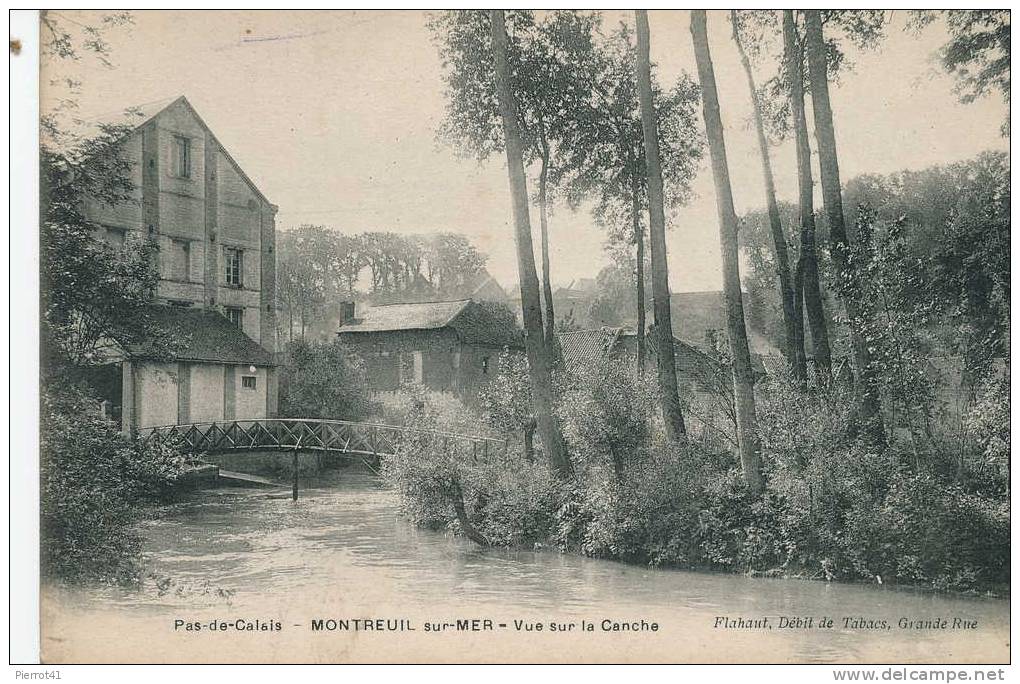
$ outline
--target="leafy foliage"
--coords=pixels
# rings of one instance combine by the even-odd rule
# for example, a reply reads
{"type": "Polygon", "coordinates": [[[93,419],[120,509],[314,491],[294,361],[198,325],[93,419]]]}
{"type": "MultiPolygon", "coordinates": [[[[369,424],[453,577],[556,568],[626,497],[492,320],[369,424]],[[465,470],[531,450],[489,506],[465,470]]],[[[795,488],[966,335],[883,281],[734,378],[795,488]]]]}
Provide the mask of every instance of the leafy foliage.
{"type": "Polygon", "coordinates": [[[278,240],[278,291],[281,302],[281,321],[286,321],[289,329],[288,339],[293,339],[295,322],[303,338],[309,329],[328,333],[337,320],[328,318],[329,307],[339,299],[354,300],[368,299],[377,304],[406,301],[467,297],[483,276],[487,257],[476,249],[468,238],[460,234],[442,233],[409,236],[385,231],[373,231],[357,234],[344,234],[325,226],[304,225],[281,233],[278,240]],[[366,270],[370,289],[363,293],[359,287],[366,270]]]}
{"type": "MultiPolygon", "coordinates": [[[[918,30],[934,22],[938,14],[943,15],[951,37],[940,51],[939,56],[944,69],[957,77],[957,92],[962,102],[971,103],[994,89],[999,90],[1007,107],[1010,101],[1010,38],[1011,24],[1009,11],[1004,9],[986,10],[951,10],[947,11],[919,10],[912,12],[911,27],[918,30]]],[[[1002,135],[1008,136],[1010,130],[1008,112],[1002,127],[1002,135]]]]}
{"type": "Polygon", "coordinates": [[[368,395],[364,364],[359,357],[348,349],[341,341],[335,339],[325,343],[297,340],[288,344],[285,350],[285,359],[280,371],[279,398],[280,414],[284,417],[316,418],[346,420],[361,420],[370,414],[372,406],[368,395]]]}
{"type": "Polygon", "coordinates": [[[132,583],[140,579],[139,539],[128,527],[137,519],[139,503],[161,497],[186,468],[185,459],[173,443],[157,440],[142,442],[120,434],[115,425],[99,417],[95,399],[74,387],[55,391],[48,388],[42,398],[40,467],[41,541],[41,564],[44,577],[75,583],[91,582],[132,583]]]}
{"type": "Polygon", "coordinates": [[[153,300],[158,279],[155,264],[157,246],[145,236],[130,235],[119,249],[98,238],[104,229],[86,216],[87,203],[111,205],[134,201],[129,163],[121,152],[121,142],[126,131],[121,127],[106,127],[99,136],[82,140],[68,151],[41,147],[41,201],[40,250],[41,328],[45,365],[52,370],[61,364],[82,365],[102,363],[113,350],[114,341],[123,344],[149,340],[157,353],[170,354],[181,342],[182,331],[163,330],[146,313],[153,300]]]}
{"type": "Polygon", "coordinates": [[[1010,221],[1009,161],[1004,153],[989,152],[969,161],[883,177],[865,176],[851,180],[846,188],[847,207],[866,207],[864,215],[858,215],[858,261],[871,270],[870,278],[883,274],[874,284],[886,284],[891,308],[928,334],[935,352],[964,355],[969,371],[979,377],[992,358],[1007,356],[1010,289],[1009,241],[1010,221]]]}

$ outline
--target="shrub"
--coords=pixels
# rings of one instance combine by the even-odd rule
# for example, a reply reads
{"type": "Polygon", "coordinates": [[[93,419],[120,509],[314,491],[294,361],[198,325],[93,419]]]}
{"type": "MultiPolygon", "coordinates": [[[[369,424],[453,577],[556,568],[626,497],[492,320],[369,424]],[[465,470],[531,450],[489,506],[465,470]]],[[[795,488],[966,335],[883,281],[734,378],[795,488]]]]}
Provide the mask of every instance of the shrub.
{"type": "Polygon", "coordinates": [[[997,490],[1004,494],[1008,488],[1010,452],[1010,397],[1009,384],[1007,378],[989,379],[979,388],[973,404],[965,417],[965,424],[972,437],[974,444],[965,463],[967,470],[978,479],[984,480],[991,479],[997,490]]]}
{"type": "Polygon", "coordinates": [[[383,473],[399,492],[404,511],[417,524],[434,528],[451,526],[469,535],[480,534],[490,545],[515,546],[548,538],[558,501],[557,484],[544,463],[530,462],[520,451],[492,449],[487,457],[469,447],[465,441],[447,436],[449,432],[463,432],[473,418],[464,406],[454,399],[433,396],[414,385],[402,390],[398,404],[402,409],[403,424],[408,428],[393,456],[384,460],[383,473]]]}
{"type": "Polygon", "coordinates": [[[130,583],[139,580],[139,539],[127,529],[136,518],[138,504],[164,494],[186,467],[185,459],[172,443],[157,440],[147,443],[121,435],[113,424],[99,416],[88,396],[77,390],[64,390],[58,393],[44,393],[42,404],[42,429],[40,474],[41,518],[41,563],[44,576],[74,583],[89,582],[130,583]]]}
{"type": "Polygon", "coordinates": [[[613,360],[593,366],[583,366],[573,369],[564,389],[558,409],[567,442],[574,460],[575,469],[606,464],[612,467],[618,478],[622,477],[631,462],[638,460],[655,434],[656,396],[653,383],[646,377],[636,377],[632,363],[626,360],[613,360]]]}
{"type": "Polygon", "coordinates": [[[335,339],[331,342],[323,343],[298,340],[288,344],[285,351],[285,359],[279,373],[279,399],[280,415],[284,417],[348,420],[362,420],[371,412],[364,363],[341,342],[335,339]]]}
{"type": "Polygon", "coordinates": [[[748,490],[733,453],[691,440],[680,444],[667,443],[655,414],[655,395],[622,364],[574,371],[562,388],[559,410],[575,467],[572,480],[559,483],[545,466],[512,449],[499,458],[473,460],[431,430],[459,429],[472,418],[462,406],[437,401],[414,387],[401,399],[411,432],[386,469],[413,520],[425,525],[450,527],[497,546],[519,546],[549,541],[565,551],[660,565],[926,585],[941,590],[966,590],[1009,583],[1009,507],[1002,469],[1009,465],[1004,388],[988,387],[969,418],[974,437],[961,460],[932,440],[921,451],[913,441],[880,447],[848,436],[853,405],[850,388],[837,381],[805,390],[784,375],[771,378],[758,388],[758,414],[767,491],[757,498],[748,490]],[[988,472],[997,472],[996,486],[988,486],[988,472]],[[954,470],[942,466],[953,459],[962,465],[954,470]]]}

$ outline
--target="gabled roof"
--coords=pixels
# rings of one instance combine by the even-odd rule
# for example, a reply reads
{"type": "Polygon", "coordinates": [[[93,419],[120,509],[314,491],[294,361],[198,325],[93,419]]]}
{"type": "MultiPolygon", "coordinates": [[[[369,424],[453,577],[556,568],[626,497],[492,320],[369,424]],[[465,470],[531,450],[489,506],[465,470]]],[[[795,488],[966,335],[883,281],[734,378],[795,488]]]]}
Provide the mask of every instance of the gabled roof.
{"type": "Polygon", "coordinates": [[[373,332],[397,330],[432,329],[446,327],[454,317],[462,311],[471,300],[466,300],[413,303],[399,303],[373,306],[362,311],[360,316],[341,326],[340,331],[345,333],[354,332],[373,332]]]}
{"type": "Polygon", "coordinates": [[[503,321],[473,300],[463,300],[413,303],[400,303],[375,306],[362,311],[360,316],[339,327],[338,334],[376,333],[415,330],[433,330],[447,328],[455,330],[462,341],[497,346],[521,346],[520,332],[507,321],[503,321]]]}
{"type": "Polygon", "coordinates": [[[258,197],[267,203],[272,204],[259,189],[222,144],[184,95],[166,98],[139,105],[130,106],[118,111],[98,116],[85,122],[88,127],[97,128],[101,124],[124,126],[132,126],[136,131],[174,105],[181,103],[187,108],[199,123],[216,142],[218,147],[235,170],[258,197]]]}
{"type": "MultiPolygon", "coordinates": [[[[247,364],[262,366],[273,365],[272,355],[217,311],[194,307],[182,307],[163,305],[152,305],[148,312],[149,319],[154,325],[182,338],[182,346],[174,355],[174,360],[218,363],[247,364]]],[[[150,343],[125,345],[128,355],[134,358],[149,358],[156,356],[150,343]]]]}

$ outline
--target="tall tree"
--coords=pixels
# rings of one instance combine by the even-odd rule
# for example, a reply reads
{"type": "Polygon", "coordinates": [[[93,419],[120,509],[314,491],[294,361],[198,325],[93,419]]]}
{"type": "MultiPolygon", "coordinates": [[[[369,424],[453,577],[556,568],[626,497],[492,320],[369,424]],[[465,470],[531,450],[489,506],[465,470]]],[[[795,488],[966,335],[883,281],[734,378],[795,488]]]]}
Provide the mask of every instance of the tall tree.
{"type": "Polygon", "coordinates": [[[803,379],[806,375],[802,317],[799,313],[801,305],[795,294],[795,284],[790,271],[788,249],[777,201],[773,171],[769,153],[769,144],[765,129],[759,91],[756,86],[752,66],[741,36],[741,17],[736,10],[731,10],[730,15],[733,36],[746,77],[752,101],[754,121],[762,167],[767,210],[776,253],[776,264],[785,333],[784,354],[796,377],[803,379]]]}
{"type": "Polygon", "coordinates": [[[737,222],[730,181],[724,136],[713,65],[708,43],[706,14],[704,10],[691,11],[691,31],[701,86],[705,124],[715,186],[723,264],[724,291],[726,304],[738,446],[744,479],[753,493],[760,494],[764,487],[760,463],[760,446],[757,432],[754,393],[754,377],[745,324],[741,291],[737,234],[737,222]]]}
{"type": "MultiPolygon", "coordinates": [[[[620,28],[585,54],[570,54],[570,61],[588,74],[589,89],[576,91],[581,97],[570,103],[574,122],[562,140],[556,182],[565,188],[567,200],[575,208],[585,200],[593,199],[592,216],[607,232],[607,247],[616,262],[627,263],[614,253],[621,247],[634,250],[632,280],[637,303],[637,363],[639,371],[644,367],[646,316],[646,221],[643,216],[647,209],[647,171],[634,65],[636,48],[631,27],[621,23],[620,28]]],[[[702,154],[703,139],[697,127],[697,85],[685,74],[668,90],[660,87],[652,73],[652,97],[657,117],[660,156],[662,160],[665,205],[667,211],[683,204],[690,197],[690,187],[702,154]]]]}
{"type": "Polygon", "coordinates": [[[571,467],[564,440],[554,412],[551,370],[552,362],[549,345],[545,344],[540,304],[539,287],[533,252],[527,187],[523,159],[523,146],[518,128],[518,121],[509,65],[506,29],[502,10],[490,10],[492,49],[495,71],[495,82],[503,128],[512,203],[525,334],[525,342],[539,434],[552,469],[561,477],[569,476],[571,467]]]}
{"type": "Polygon", "coordinates": [[[667,437],[675,442],[687,434],[679,399],[671,317],[666,247],[662,168],[659,153],[656,115],[652,98],[650,52],[650,41],[647,10],[636,10],[637,40],[636,69],[647,172],[653,298],[654,332],[656,343],[658,384],[667,437]]]}
{"type": "Polygon", "coordinates": [[[862,431],[876,443],[884,444],[885,438],[878,383],[864,329],[866,314],[859,305],[859,296],[854,264],[850,261],[851,249],[846,230],[832,110],[829,97],[826,46],[823,35],[821,13],[817,10],[807,10],[805,14],[805,30],[810,82],[823,197],[829,224],[832,256],[836,272],[836,285],[843,298],[846,309],[856,369],[855,388],[858,418],[862,431]]]}
{"type": "MultiPolygon", "coordinates": [[[[784,9],[783,22],[784,58],[789,86],[792,119],[795,139],[800,229],[800,248],[795,280],[794,298],[797,304],[797,319],[802,319],[800,312],[806,309],[811,338],[815,370],[823,378],[830,374],[831,364],[831,354],[819,276],[816,237],[810,145],[807,128],[804,94],[803,48],[798,38],[793,11],[784,9]]],[[[800,329],[803,335],[803,326],[801,322],[800,329]]]]}
{"type": "MultiPolygon", "coordinates": [[[[576,12],[553,12],[538,21],[531,11],[515,10],[503,18],[512,27],[512,36],[508,38],[508,64],[512,78],[525,163],[538,165],[536,203],[539,213],[544,329],[544,342],[553,350],[555,346],[555,314],[552,294],[549,243],[550,176],[554,173],[557,161],[559,133],[569,127],[570,108],[564,104],[567,93],[575,86],[568,80],[579,72],[563,59],[563,53],[572,52],[590,41],[598,17],[576,12]]],[[[439,13],[429,25],[440,46],[448,95],[446,116],[440,131],[441,136],[475,157],[484,159],[504,146],[492,65],[493,57],[487,36],[491,33],[488,12],[456,10],[439,13]]]]}

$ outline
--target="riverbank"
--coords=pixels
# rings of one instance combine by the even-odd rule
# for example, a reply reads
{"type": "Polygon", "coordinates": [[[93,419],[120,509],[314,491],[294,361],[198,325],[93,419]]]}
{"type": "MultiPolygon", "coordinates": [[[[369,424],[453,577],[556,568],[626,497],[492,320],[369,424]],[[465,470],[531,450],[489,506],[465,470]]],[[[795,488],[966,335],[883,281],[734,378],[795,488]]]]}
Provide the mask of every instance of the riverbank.
{"type": "Polygon", "coordinates": [[[483,549],[449,533],[416,529],[400,514],[396,495],[372,474],[349,467],[309,479],[298,502],[270,498],[263,490],[223,489],[193,492],[138,526],[146,569],[191,590],[160,589],[150,580],[140,589],[109,587],[44,591],[43,644],[47,662],[434,662],[459,660],[470,662],[999,662],[1008,658],[1009,602],[995,599],[964,598],[883,587],[765,578],[653,568],[542,550],[483,549]],[[312,631],[312,620],[379,618],[413,621],[416,631],[312,631]],[[278,631],[191,631],[173,628],[176,619],[206,624],[215,619],[281,624],[278,631]],[[969,631],[899,629],[897,620],[936,617],[977,621],[978,627],[969,631]],[[509,625],[489,631],[424,632],[425,624],[478,618],[509,625]],[[658,631],[604,632],[599,625],[605,618],[617,623],[658,622],[658,631]],[[718,618],[770,619],[771,628],[716,628],[718,618]],[[513,622],[578,624],[573,632],[515,630],[513,622]],[[778,617],[816,617],[812,628],[780,628],[778,617]],[[844,617],[887,622],[890,630],[842,625],[844,617]],[[834,619],[832,629],[816,626],[823,615],[834,619]],[[581,620],[595,624],[593,633],[579,632],[581,620]]]}

